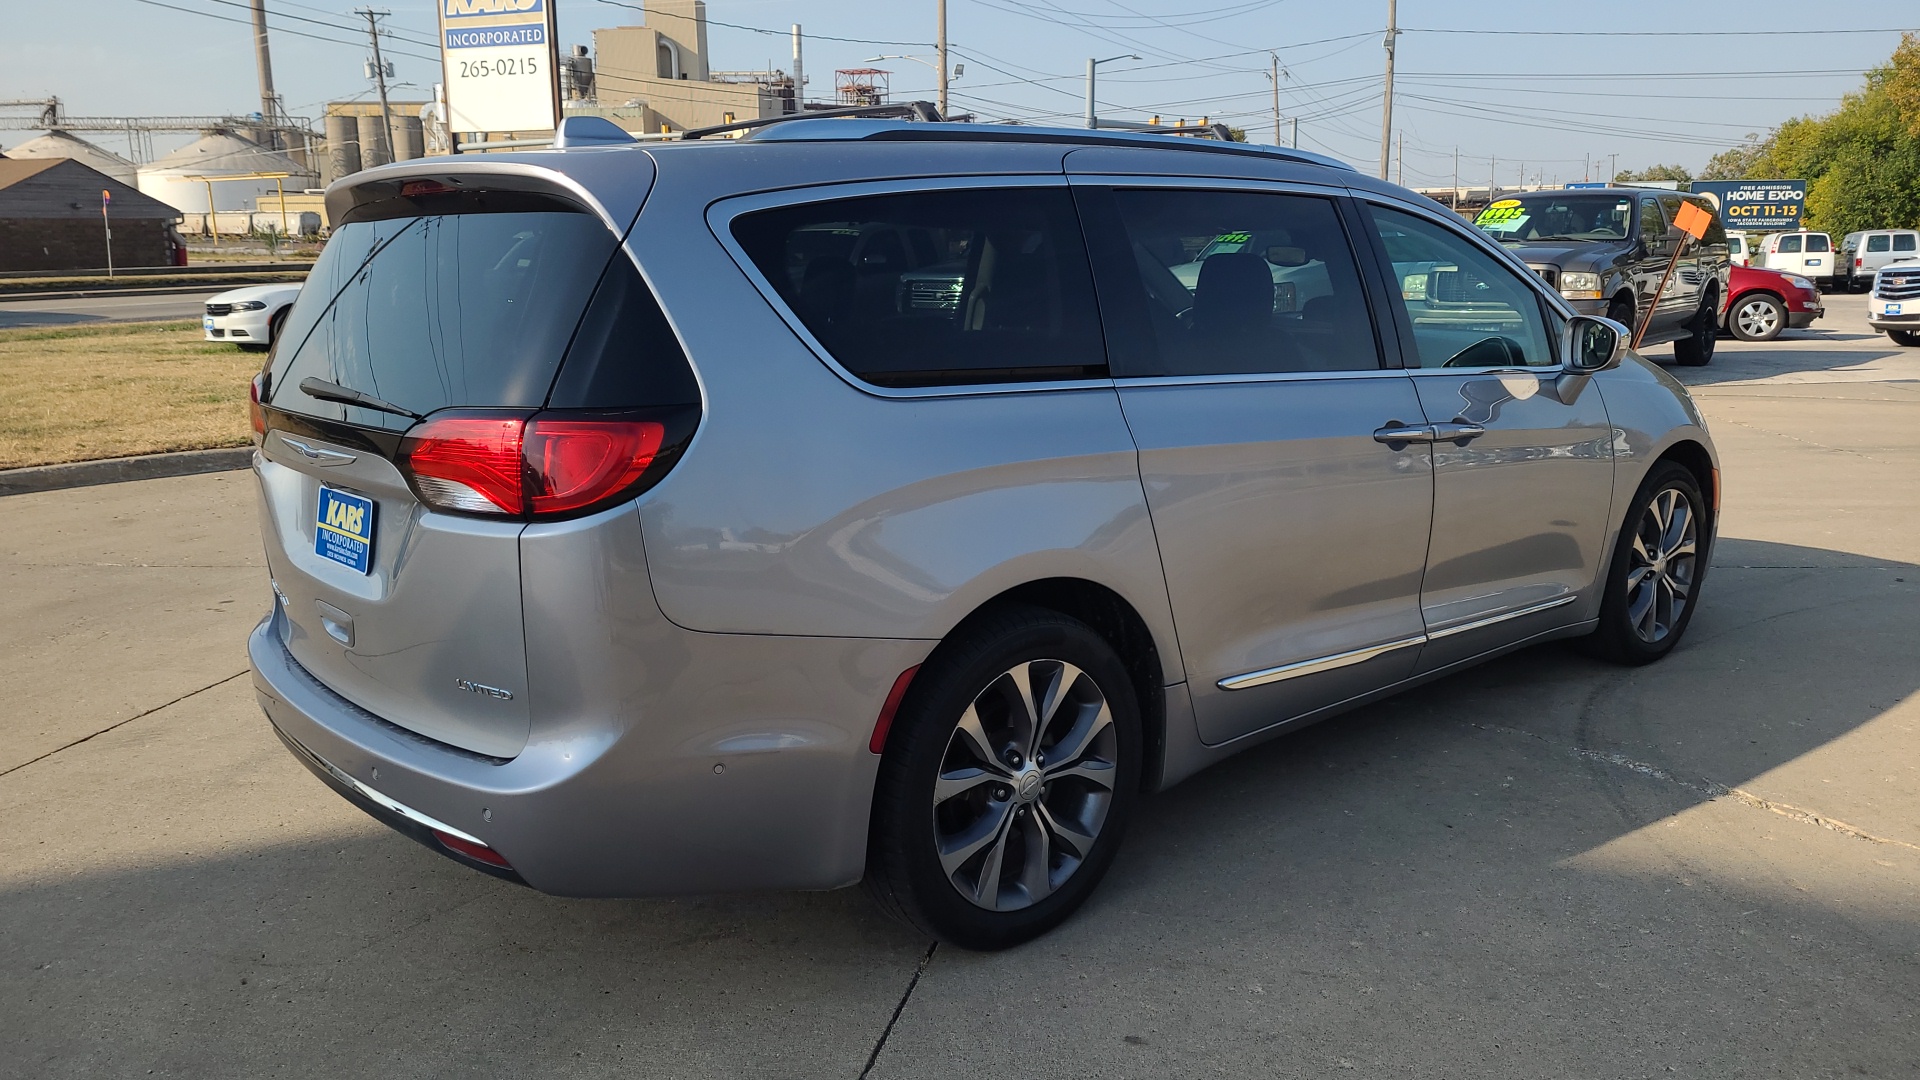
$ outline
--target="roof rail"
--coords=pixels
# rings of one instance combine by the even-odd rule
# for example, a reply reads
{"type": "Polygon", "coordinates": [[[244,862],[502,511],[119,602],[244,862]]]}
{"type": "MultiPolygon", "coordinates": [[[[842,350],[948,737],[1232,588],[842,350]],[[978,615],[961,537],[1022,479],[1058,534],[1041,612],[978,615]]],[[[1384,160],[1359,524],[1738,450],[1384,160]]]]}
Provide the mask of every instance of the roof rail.
{"type": "MultiPolygon", "coordinates": [[[[1141,126],[1147,130],[1059,128],[1018,125],[997,125],[948,123],[937,125],[890,125],[849,133],[845,138],[875,141],[1027,142],[1166,149],[1219,154],[1253,155],[1351,172],[1357,171],[1352,165],[1333,157],[1293,148],[1224,140],[1212,137],[1192,138],[1174,137],[1182,128],[1141,126]]],[[[1206,130],[1202,128],[1184,128],[1188,137],[1206,130]]]]}
{"type": "Polygon", "coordinates": [[[906,103],[847,107],[835,109],[796,112],[772,117],[765,117],[687,130],[680,135],[681,140],[692,140],[733,131],[746,131],[792,121],[842,117],[896,118],[935,123],[943,121],[942,116],[932,102],[914,101],[906,103]]]}

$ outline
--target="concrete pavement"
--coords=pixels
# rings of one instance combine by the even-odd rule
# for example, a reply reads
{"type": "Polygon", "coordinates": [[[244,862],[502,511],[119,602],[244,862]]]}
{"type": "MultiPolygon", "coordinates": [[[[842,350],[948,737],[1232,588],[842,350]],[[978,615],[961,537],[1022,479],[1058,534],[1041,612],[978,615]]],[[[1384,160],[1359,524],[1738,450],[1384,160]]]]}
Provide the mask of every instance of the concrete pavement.
{"type": "Polygon", "coordinates": [[[1474,1077],[1905,1076],[1920,1074],[1920,776],[1920,354],[1866,334],[1860,298],[1832,296],[1822,328],[1762,347],[1724,341],[1712,367],[1686,371],[1722,445],[1727,485],[1721,544],[1688,643],[1661,665],[1624,671],[1551,647],[1525,652],[1247,753],[1146,803],[1113,873],[1082,915],[1051,936],[1004,955],[937,950],[877,917],[858,892],[663,901],[550,899],[464,870],[377,826],[311,780],[268,733],[244,678],[243,634],[267,604],[245,473],[187,477],[0,499],[0,847],[0,1075],[893,1077],[1278,1076],[1474,1077]]]}

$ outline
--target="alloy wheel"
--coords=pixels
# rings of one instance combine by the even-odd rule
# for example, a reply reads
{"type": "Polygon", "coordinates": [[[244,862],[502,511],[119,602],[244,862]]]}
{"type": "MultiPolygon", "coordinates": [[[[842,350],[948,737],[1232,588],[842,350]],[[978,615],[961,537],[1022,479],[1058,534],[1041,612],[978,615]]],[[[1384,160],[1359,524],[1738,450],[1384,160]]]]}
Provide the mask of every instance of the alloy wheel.
{"type": "Polygon", "coordinates": [[[1770,338],[1779,331],[1780,313],[1775,304],[1763,299],[1752,299],[1742,304],[1736,313],[1736,321],[1742,337],[1752,340],[1762,340],[1770,338]]]}
{"type": "Polygon", "coordinates": [[[1062,886],[1092,854],[1114,796],[1118,741],[1110,706],[1098,683],[1078,667],[1060,660],[1040,659],[1021,662],[992,680],[963,711],[950,736],[933,792],[934,837],[942,871],[956,890],[975,906],[995,911],[1011,911],[1037,904],[1062,886]]]}
{"type": "Polygon", "coordinates": [[[1625,582],[1628,622],[1640,640],[1652,644],[1664,640],[1679,623],[1691,598],[1697,577],[1698,516],[1688,495],[1675,486],[1661,489],[1649,503],[1636,528],[1630,551],[1631,564],[1625,582]]]}

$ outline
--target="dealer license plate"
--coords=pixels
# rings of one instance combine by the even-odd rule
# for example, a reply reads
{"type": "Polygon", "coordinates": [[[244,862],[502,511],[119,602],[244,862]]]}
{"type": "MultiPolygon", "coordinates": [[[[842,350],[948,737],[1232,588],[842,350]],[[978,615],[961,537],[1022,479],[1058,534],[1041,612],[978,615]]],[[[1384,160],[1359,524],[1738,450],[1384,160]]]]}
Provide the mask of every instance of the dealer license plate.
{"type": "Polygon", "coordinates": [[[1805,260],[1805,265],[1809,267],[1814,267],[1822,265],[1823,260],[1816,258],[1809,258],[1805,260]]]}
{"type": "Polygon", "coordinates": [[[370,499],[322,485],[319,490],[316,520],[316,554],[365,574],[369,572],[375,512],[375,504],[370,499]]]}
{"type": "Polygon", "coordinates": [[[205,316],[203,319],[203,326],[206,332],[210,333],[216,328],[213,316],[205,316]]]}
{"type": "Polygon", "coordinates": [[[1886,303],[1883,307],[1883,315],[1896,316],[1902,314],[1902,305],[1898,303],[1886,303]]]}

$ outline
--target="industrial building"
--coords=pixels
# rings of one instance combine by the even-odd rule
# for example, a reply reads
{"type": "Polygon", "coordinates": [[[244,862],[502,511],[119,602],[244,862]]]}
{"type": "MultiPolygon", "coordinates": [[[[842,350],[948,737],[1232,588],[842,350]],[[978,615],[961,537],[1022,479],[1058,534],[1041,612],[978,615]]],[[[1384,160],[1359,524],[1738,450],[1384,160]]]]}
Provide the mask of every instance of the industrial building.
{"type": "Polygon", "coordinates": [[[184,250],[173,225],[181,219],[180,211],[84,164],[69,158],[12,159],[0,159],[0,272],[43,270],[91,270],[109,266],[106,226],[112,224],[112,264],[122,266],[164,266],[177,264],[184,250]],[[110,207],[104,220],[102,212],[102,191],[110,194],[110,207]]]}
{"type": "Polygon", "coordinates": [[[701,0],[652,0],[640,25],[595,29],[592,65],[582,73],[579,54],[570,57],[569,84],[590,86],[596,109],[576,99],[565,103],[568,113],[595,111],[633,132],[660,133],[790,113],[796,110],[796,78],[781,71],[715,71],[709,63],[706,4],[701,0]]]}

